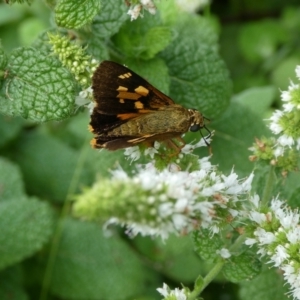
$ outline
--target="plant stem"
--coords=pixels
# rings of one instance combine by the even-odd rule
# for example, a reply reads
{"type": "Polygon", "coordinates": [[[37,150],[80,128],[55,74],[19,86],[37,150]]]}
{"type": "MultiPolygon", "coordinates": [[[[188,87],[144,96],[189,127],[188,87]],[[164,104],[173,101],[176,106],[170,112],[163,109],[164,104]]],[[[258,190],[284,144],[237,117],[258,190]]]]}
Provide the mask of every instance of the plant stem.
{"type": "MultiPolygon", "coordinates": [[[[223,259],[218,262],[215,265],[203,280],[203,284],[197,288],[197,286],[188,297],[187,300],[193,300],[197,298],[201,293],[208,285],[218,274],[221,270],[226,261],[226,260],[223,259]]],[[[246,236],[245,235],[241,235],[235,240],[234,244],[230,247],[230,251],[231,253],[237,251],[244,242],[246,238],[246,236]]]]}
{"type": "Polygon", "coordinates": [[[271,166],[269,170],[268,176],[266,182],[265,181],[265,186],[263,192],[261,202],[262,206],[267,206],[270,201],[274,184],[275,176],[274,171],[274,167],[271,166]]]}
{"type": "Polygon", "coordinates": [[[49,253],[49,256],[43,280],[42,285],[41,293],[39,299],[42,300],[46,300],[48,297],[49,288],[50,286],[53,273],[53,270],[58,251],[63,230],[63,228],[66,216],[67,216],[71,206],[71,198],[74,194],[79,181],[79,178],[83,168],[83,165],[86,159],[87,153],[87,143],[84,144],[77,162],[77,165],[72,178],[66,198],[66,200],[61,211],[57,226],[56,226],[51,245],[49,253]]]}
{"type": "Polygon", "coordinates": [[[205,288],[217,275],[221,270],[225,262],[225,260],[222,260],[215,264],[215,265],[211,270],[205,277],[203,280],[203,285],[197,288],[197,287],[194,289],[192,293],[188,296],[187,300],[192,300],[196,299],[205,288]]]}

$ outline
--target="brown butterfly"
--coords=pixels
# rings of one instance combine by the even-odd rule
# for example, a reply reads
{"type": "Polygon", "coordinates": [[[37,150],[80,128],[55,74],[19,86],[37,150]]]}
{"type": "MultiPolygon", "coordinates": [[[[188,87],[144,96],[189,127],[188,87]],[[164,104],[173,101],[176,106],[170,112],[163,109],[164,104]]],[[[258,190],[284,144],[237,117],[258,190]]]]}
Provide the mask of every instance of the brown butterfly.
{"type": "Polygon", "coordinates": [[[178,149],[178,147],[171,139],[176,139],[182,142],[181,135],[189,130],[193,132],[199,131],[204,128],[210,133],[205,124],[206,119],[198,110],[192,109],[187,109],[180,105],[174,103],[173,100],[161,92],[150,84],[144,79],[129,69],[117,63],[110,61],[103,61],[98,67],[93,75],[92,82],[93,93],[95,104],[91,117],[90,130],[95,136],[91,143],[94,148],[104,148],[110,150],[115,150],[134,146],[143,143],[149,146],[153,146],[154,141],[166,141],[173,147],[178,149]]]}

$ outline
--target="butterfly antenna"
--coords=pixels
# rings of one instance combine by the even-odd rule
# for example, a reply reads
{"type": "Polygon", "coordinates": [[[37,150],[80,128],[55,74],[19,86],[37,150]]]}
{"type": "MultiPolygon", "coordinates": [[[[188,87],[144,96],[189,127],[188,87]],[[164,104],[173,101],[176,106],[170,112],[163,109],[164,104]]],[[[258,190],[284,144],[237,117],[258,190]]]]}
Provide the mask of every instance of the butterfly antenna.
{"type": "Polygon", "coordinates": [[[205,144],[209,147],[210,147],[210,143],[207,142],[207,138],[208,140],[211,136],[211,132],[206,126],[202,127],[205,128],[208,133],[209,133],[208,136],[204,137],[203,133],[202,133],[201,129],[199,130],[202,138],[204,139],[205,144]]]}

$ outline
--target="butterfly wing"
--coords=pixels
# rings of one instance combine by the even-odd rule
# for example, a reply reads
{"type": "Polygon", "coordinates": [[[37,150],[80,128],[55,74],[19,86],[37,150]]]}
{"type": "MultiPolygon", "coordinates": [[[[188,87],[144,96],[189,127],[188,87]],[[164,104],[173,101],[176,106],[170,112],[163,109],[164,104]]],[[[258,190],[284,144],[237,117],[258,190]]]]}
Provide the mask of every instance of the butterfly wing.
{"type": "Polygon", "coordinates": [[[91,116],[90,128],[92,132],[96,134],[96,138],[92,142],[93,147],[97,148],[102,147],[109,148],[108,145],[114,145],[112,150],[129,147],[141,142],[148,138],[141,139],[141,137],[128,135],[118,137],[109,135],[111,131],[132,119],[137,118],[144,114],[151,113],[170,105],[174,105],[174,101],[158,90],[144,79],[129,69],[117,63],[110,61],[103,61],[98,67],[93,76],[92,80],[92,84],[95,106],[91,116]]]}

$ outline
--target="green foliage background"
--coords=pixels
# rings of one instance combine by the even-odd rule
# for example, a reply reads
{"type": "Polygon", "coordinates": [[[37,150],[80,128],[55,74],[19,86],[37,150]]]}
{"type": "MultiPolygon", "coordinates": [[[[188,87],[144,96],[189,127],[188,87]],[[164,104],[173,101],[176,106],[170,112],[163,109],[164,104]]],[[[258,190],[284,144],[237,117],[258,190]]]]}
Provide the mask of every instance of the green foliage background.
{"type": "MultiPolygon", "coordinates": [[[[61,0],[57,4],[53,1],[36,1],[31,6],[1,3],[0,8],[0,276],[0,299],[133,299],[142,300],[161,299],[155,289],[165,283],[178,288],[181,282],[191,286],[199,274],[204,274],[209,268],[209,259],[202,261],[192,250],[190,237],[170,238],[167,242],[139,237],[130,241],[117,228],[109,239],[103,235],[101,224],[93,224],[71,218],[69,211],[72,197],[94,181],[97,176],[109,177],[109,171],[119,163],[125,169],[130,170],[134,167],[124,160],[123,151],[111,153],[92,150],[89,145],[91,135],[87,129],[89,118],[87,111],[75,108],[75,98],[80,89],[71,74],[50,51],[46,32],[60,32],[80,42],[87,52],[100,61],[111,59],[125,64],[184,106],[198,109],[211,119],[210,129],[215,130],[212,161],[227,175],[233,168],[240,176],[247,176],[253,167],[248,158],[254,138],[270,134],[264,121],[279,104],[280,89],[287,89],[289,79],[295,79],[294,70],[300,59],[299,43],[300,7],[297,1],[213,1],[211,7],[196,15],[190,15],[177,9],[172,0],[160,0],[157,14],[153,16],[145,12],[144,17],[132,22],[127,14],[128,6],[121,0],[90,1],[61,0]]],[[[250,257],[244,257],[244,263],[227,266],[225,272],[202,294],[205,299],[285,299],[281,275],[267,269],[251,282],[242,281],[239,285],[229,283],[243,280],[250,257]]],[[[284,196],[299,206],[287,185],[284,196]]],[[[189,132],[185,138],[191,140],[200,138],[189,132]]],[[[296,175],[290,184],[300,188],[296,175]]],[[[197,154],[203,156],[209,154],[205,148],[197,154]]],[[[203,246],[205,253],[212,245],[203,246]]]]}

